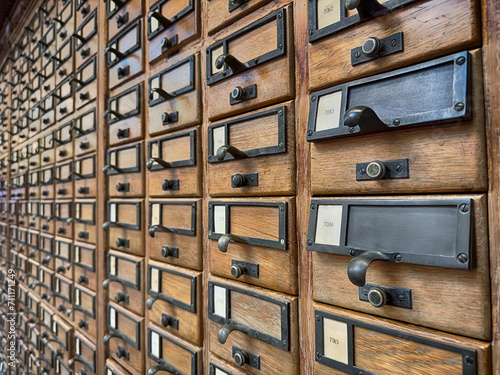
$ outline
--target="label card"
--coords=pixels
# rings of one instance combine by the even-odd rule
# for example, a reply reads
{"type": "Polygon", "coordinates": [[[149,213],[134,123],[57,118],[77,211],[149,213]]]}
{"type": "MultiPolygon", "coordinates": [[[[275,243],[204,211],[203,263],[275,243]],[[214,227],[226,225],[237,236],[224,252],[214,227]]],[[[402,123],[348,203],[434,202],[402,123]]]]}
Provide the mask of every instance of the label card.
{"type": "Polygon", "coordinates": [[[116,204],[110,204],[110,214],[109,221],[113,223],[115,223],[117,221],[116,208],[116,204]]]}
{"type": "Polygon", "coordinates": [[[340,22],[341,18],[341,13],[340,15],[341,9],[340,0],[317,0],[317,10],[318,30],[335,23],[340,22]]]}
{"type": "Polygon", "coordinates": [[[159,158],[159,143],[157,142],[150,144],[150,157],[153,158],[159,158]]]}
{"type": "Polygon", "coordinates": [[[226,229],[226,206],[221,206],[218,205],[214,206],[214,232],[216,233],[225,234],[226,229]]]}
{"type": "Polygon", "coordinates": [[[151,282],[150,284],[151,286],[151,290],[158,293],[160,292],[160,287],[159,278],[160,280],[159,273],[160,274],[159,270],[155,268],[151,268],[150,271],[151,278],[151,282]]]}
{"type": "Polygon", "coordinates": [[[340,125],[340,117],[342,97],[342,91],[338,91],[333,93],[319,97],[316,121],[315,127],[315,131],[320,131],[330,129],[338,128],[340,125]]]}
{"type": "Polygon", "coordinates": [[[110,256],[109,259],[110,264],[109,267],[109,274],[112,275],[116,275],[117,273],[117,268],[116,257],[114,256],[110,256]]]}
{"type": "Polygon", "coordinates": [[[324,356],[347,365],[348,363],[348,331],[346,323],[324,318],[323,322],[324,326],[323,336],[324,342],[324,350],[325,348],[324,356]]]}
{"type": "Polygon", "coordinates": [[[341,227],[342,219],[342,205],[319,205],[316,226],[316,232],[315,243],[340,246],[341,227]]]}
{"type": "Polygon", "coordinates": [[[151,332],[151,354],[157,358],[161,358],[160,347],[161,338],[160,337],[156,332],[152,331],[151,332]]]}
{"type": "Polygon", "coordinates": [[[57,360],[56,363],[56,373],[59,374],[60,374],[61,369],[60,368],[60,360],[57,360]]]}
{"type": "Polygon", "coordinates": [[[114,373],[109,369],[107,369],[106,374],[107,375],[114,375],[114,373]]]}
{"type": "Polygon", "coordinates": [[[56,279],[55,291],[56,293],[60,293],[60,279],[56,279]]]}
{"type": "Polygon", "coordinates": [[[79,246],[75,246],[74,251],[74,259],[75,263],[79,263],[80,261],[80,248],[79,246]]]}
{"type": "Polygon", "coordinates": [[[39,281],[42,282],[44,281],[44,273],[43,269],[40,269],[39,272],[39,281]]]}
{"type": "Polygon", "coordinates": [[[152,226],[156,225],[160,225],[160,215],[161,205],[156,203],[151,205],[151,211],[152,209],[151,216],[151,221],[150,225],[152,226]]]}
{"type": "Polygon", "coordinates": [[[215,371],[215,375],[228,375],[228,373],[219,369],[220,368],[216,368],[215,371]]]}
{"type": "Polygon", "coordinates": [[[213,155],[215,156],[217,152],[218,149],[226,143],[225,138],[225,128],[226,127],[223,126],[215,128],[212,129],[213,141],[213,155]]]}
{"type": "Polygon", "coordinates": [[[117,329],[116,322],[116,310],[113,308],[112,307],[109,311],[109,324],[111,328],[116,329],[117,329]]]}
{"type": "Polygon", "coordinates": [[[116,166],[117,165],[116,160],[116,153],[117,152],[114,151],[110,152],[109,157],[109,164],[113,166],[116,166]]]}
{"type": "Polygon", "coordinates": [[[80,299],[81,293],[80,289],[75,289],[75,305],[80,305],[80,299]]]}
{"type": "Polygon", "coordinates": [[[75,338],[75,354],[80,355],[81,355],[81,342],[79,338],[75,338]]]}
{"type": "MultiPolygon", "coordinates": [[[[156,77],[150,81],[150,89],[160,88],[160,79],[159,77],[160,76],[156,77]]],[[[159,98],[159,94],[157,92],[153,92],[153,100],[157,100],[159,98]]],[[[151,17],[150,19],[152,23],[153,21],[153,17],[151,17]]],[[[156,19],[155,21],[157,22],[156,19]]]]}
{"type": "Polygon", "coordinates": [[[214,314],[224,318],[226,319],[227,317],[226,310],[227,312],[226,288],[221,287],[217,286],[214,286],[214,314]]]}
{"type": "Polygon", "coordinates": [[[78,203],[76,204],[75,205],[75,218],[80,219],[81,217],[81,205],[82,204],[78,203]]]}
{"type": "Polygon", "coordinates": [[[56,321],[52,321],[52,331],[56,336],[57,334],[57,325],[56,321]]]}

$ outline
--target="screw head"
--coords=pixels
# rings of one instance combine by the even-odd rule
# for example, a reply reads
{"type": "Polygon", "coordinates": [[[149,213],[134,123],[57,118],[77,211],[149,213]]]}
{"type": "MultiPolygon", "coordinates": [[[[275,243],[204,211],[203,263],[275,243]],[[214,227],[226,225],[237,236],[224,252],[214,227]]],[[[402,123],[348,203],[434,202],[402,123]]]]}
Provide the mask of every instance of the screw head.
{"type": "Polygon", "coordinates": [[[468,262],[468,256],[466,255],[467,254],[461,253],[457,255],[457,259],[460,263],[464,264],[468,262]]]}
{"type": "Polygon", "coordinates": [[[399,119],[395,119],[393,122],[393,125],[398,126],[400,125],[400,120],[399,119]]]}
{"type": "Polygon", "coordinates": [[[462,65],[464,64],[466,60],[465,57],[461,56],[463,57],[459,57],[456,61],[456,62],[458,65],[462,65]]]}
{"type": "Polygon", "coordinates": [[[354,257],[355,255],[356,257],[356,253],[355,250],[351,249],[349,252],[350,255],[354,257]]]}
{"type": "Polygon", "coordinates": [[[464,103],[460,102],[458,103],[456,103],[454,107],[455,110],[459,112],[463,110],[464,108],[464,103]]]}
{"type": "Polygon", "coordinates": [[[395,262],[399,262],[398,263],[402,261],[402,256],[399,254],[395,254],[394,257],[395,262]]]}
{"type": "Polygon", "coordinates": [[[311,239],[308,239],[307,241],[307,245],[310,246],[312,246],[313,242],[311,239]]]}
{"type": "Polygon", "coordinates": [[[464,203],[459,206],[459,211],[462,213],[468,213],[470,209],[469,205],[464,203]]]}
{"type": "Polygon", "coordinates": [[[308,130],[307,135],[310,136],[311,136],[313,132],[310,130],[308,130]]]}

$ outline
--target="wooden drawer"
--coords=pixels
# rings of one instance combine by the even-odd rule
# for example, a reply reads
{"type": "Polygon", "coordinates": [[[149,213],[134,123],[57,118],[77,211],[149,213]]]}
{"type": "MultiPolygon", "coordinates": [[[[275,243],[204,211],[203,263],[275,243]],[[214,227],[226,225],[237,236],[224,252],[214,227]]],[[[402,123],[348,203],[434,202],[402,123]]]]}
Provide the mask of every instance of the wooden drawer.
{"type": "Polygon", "coordinates": [[[113,360],[108,358],[106,361],[104,370],[104,374],[107,375],[130,375],[130,373],[121,367],[118,363],[113,360]]]}
{"type": "Polygon", "coordinates": [[[210,356],[209,369],[209,374],[216,375],[244,375],[244,373],[238,370],[231,365],[217,357],[213,355],[210,356]]]}
{"type": "Polygon", "coordinates": [[[75,83],[76,81],[75,90],[75,104],[76,110],[96,99],[97,95],[98,88],[97,83],[98,83],[97,76],[97,56],[95,56],[86,62],[76,71],[75,76],[75,83]]]}
{"type": "Polygon", "coordinates": [[[312,94],[308,138],[314,142],[311,147],[311,189],[314,194],[382,193],[459,192],[465,189],[469,191],[483,191],[487,189],[487,179],[483,106],[481,57],[479,51],[460,53],[426,63],[338,86],[312,94]],[[382,120],[374,120],[367,129],[364,119],[357,121],[361,104],[379,115],[382,120]],[[426,97],[423,102],[402,106],[387,98],[393,94],[397,96],[426,97]],[[410,80],[417,81],[426,89],[426,94],[419,93],[417,87],[409,84],[410,89],[399,89],[410,80]],[[381,95],[379,90],[389,90],[393,93],[381,95]],[[355,117],[355,127],[346,126],[355,117]],[[384,97],[384,104],[377,102],[377,97],[384,97]],[[396,131],[395,127],[413,127],[396,131]],[[443,159],[448,167],[443,168],[443,159]],[[380,126],[372,125],[379,121],[380,126]],[[453,87],[451,94],[448,87],[453,87]],[[394,126],[395,120],[400,125],[394,126]],[[441,84],[434,84],[438,80],[441,84]],[[446,103],[442,100],[446,96],[446,103]]]}
{"type": "Polygon", "coordinates": [[[98,29],[98,23],[97,10],[94,10],[83,22],[74,33],[75,45],[75,66],[79,67],[90,57],[95,55],[98,50],[98,37],[97,33],[98,29]]]}
{"type": "Polygon", "coordinates": [[[158,197],[181,196],[198,196],[202,195],[202,163],[200,154],[201,150],[200,144],[201,132],[199,128],[183,131],[160,138],[154,139],[148,142],[148,151],[146,167],[149,171],[148,173],[149,185],[149,195],[158,197]]]}
{"type": "Polygon", "coordinates": [[[209,215],[208,232],[210,255],[210,269],[211,273],[233,279],[238,278],[247,283],[256,285],[292,294],[297,294],[297,250],[295,234],[295,198],[258,198],[256,199],[213,201],[209,201],[209,215]]]}
{"type": "Polygon", "coordinates": [[[138,257],[122,253],[117,251],[109,250],[107,254],[107,278],[103,284],[103,288],[108,289],[108,296],[109,300],[113,300],[118,304],[138,315],[144,316],[144,277],[143,272],[144,266],[142,257],[138,257]]]}
{"type": "Polygon", "coordinates": [[[29,170],[32,171],[36,170],[41,167],[41,161],[40,154],[41,150],[39,146],[39,141],[36,137],[35,135],[29,137],[31,139],[35,138],[32,143],[28,144],[28,149],[29,159],[28,163],[29,167],[29,170]]]}
{"type": "Polygon", "coordinates": [[[73,39],[70,39],[60,46],[53,59],[56,64],[56,75],[55,82],[56,86],[60,84],[67,76],[73,74],[74,70],[74,44],[73,39]]]}
{"type": "Polygon", "coordinates": [[[55,228],[54,205],[54,201],[41,201],[39,206],[40,222],[40,228],[42,233],[55,234],[55,228]]]}
{"type": "Polygon", "coordinates": [[[73,264],[72,257],[73,253],[72,248],[72,240],[60,237],[56,237],[54,241],[54,269],[57,273],[65,275],[69,279],[73,280],[73,264]]]}
{"type": "Polygon", "coordinates": [[[149,129],[150,135],[155,135],[191,126],[200,124],[202,119],[201,90],[200,54],[197,53],[176,63],[157,73],[155,68],[153,75],[148,80],[149,129]]]}
{"type": "Polygon", "coordinates": [[[96,200],[75,200],[73,204],[74,222],[74,236],[75,240],[95,244],[97,240],[96,213],[96,200]]]}
{"type": "Polygon", "coordinates": [[[40,262],[39,243],[39,233],[36,231],[30,230],[27,234],[27,239],[26,243],[28,252],[28,256],[38,262],[40,262]]]}
{"type": "Polygon", "coordinates": [[[29,41],[30,43],[30,50],[32,53],[34,49],[38,46],[38,42],[40,39],[42,35],[42,18],[40,13],[36,10],[35,10],[31,19],[28,26],[25,28],[29,31],[30,35],[29,41]]]}
{"type": "Polygon", "coordinates": [[[109,128],[109,145],[113,146],[141,139],[144,137],[143,114],[142,106],[143,85],[139,84],[127,89],[108,99],[107,108],[104,114],[109,128]]]}
{"type": "Polygon", "coordinates": [[[138,18],[143,16],[143,0],[127,0],[119,2],[115,2],[112,0],[106,0],[106,11],[108,22],[108,37],[110,40],[138,18]]]}
{"type": "MultiPolygon", "coordinates": [[[[53,271],[43,266],[39,266],[38,264],[34,269],[38,269],[38,279],[31,284],[30,285],[30,289],[34,290],[38,294],[42,300],[47,301],[47,303],[53,303],[51,301],[54,296],[54,278],[55,276],[53,271]]],[[[29,265],[31,261],[30,259],[29,265]]]]}
{"type": "Polygon", "coordinates": [[[290,99],[294,96],[295,91],[292,6],[287,6],[261,19],[222,39],[218,36],[218,40],[207,49],[207,93],[210,119],[225,117],[290,99]],[[284,77],[278,81],[272,78],[277,76],[284,77]]]}
{"type": "Polygon", "coordinates": [[[55,270],[53,253],[54,255],[54,238],[52,235],[44,234],[40,234],[39,237],[40,262],[43,265],[52,270],[55,270]]]}
{"type": "Polygon", "coordinates": [[[490,343],[461,337],[385,319],[375,317],[321,304],[315,303],[314,318],[311,317],[315,326],[314,351],[316,353],[314,365],[314,374],[329,374],[360,373],[401,375],[410,372],[418,372],[431,374],[463,374],[467,373],[490,374],[490,343]]]}
{"type": "Polygon", "coordinates": [[[26,228],[28,228],[28,222],[27,218],[28,212],[28,201],[24,200],[20,200],[19,202],[18,200],[18,225],[20,228],[18,233],[24,233],[23,238],[26,238],[26,228]],[[21,229],[21,227],[23,228],[25,229],[21,229]]]}
{"type": "MultiPolygon", "coordinates": [[[[54,199],[54,167],[49,167],[40,170],[38,176],[40,188],[40,194],[42,199],[45,200],[47,199],[52,200],[54,199]]],[[[31,188],[30,191],[31,193],[31,188]]]]}
{"type": "Polygon", "coordinates": [[[248,374],[299,374],[298,309],[298,298],[217,278],[212,278],[208,284],[208,330],[211,352],[229,362],[241,363],[242,369],[248,374]]]}
{"type": "MultiPolygon", "coordinates": [[[[70,359],[73,352],[74,335],[75,331],[73,327],[60,317],[57,315],[53,315],[51,318],[51,331],[54,341],[50,341],[56,350],[60,349],[62,355],[58,358],[62,358],[66,362],[70,359]]],[[[65,372],[60,372],[61,375],[65,372]]]]}
{"type": "Polygon", "coordinates": [[[152,1],[147,17],[147,37],[149,41],[149,60],[151,64],[162,58],[172,54],[177,51],[188,43],[200,36],[201,31],[200,14],[200,4],[198,0],[189,1],[183,0],[175,0],[173,4],[168,0],[152,1]]]}
{"type": "Polygon", "coordinates": [[[76,16],[76,28],[79,28],[86,19],[97,7],[100,1],[96,0],[75,0],[76,16]]]}
{"type": "Polygon", "coordinates": [[[75,374],[81,374],[82,372],[87,373],[91,373],[96,374],[96,363],[97,359],[96,348],[95,344],[78,331],[75,331],[74,338],[74,356],[67,364],[70,369],[75,363],[75,365],[73,369],[75,374]]]}
{"type": "Polygon", "coordinates": [[[207,20],[208,28],[208,33],[212,34],[224,28],[228,28],[228,26],[244,16],[269,3],[269,0],[255,0],[229,3],[223,0],[211,0],[206,5],[207,20]]]}
{"type": "Polygon", "coordinates": [[[95,107],[90,110],[86,111],[82,114],[77,116],[74,121],[74,135],[75,141],[74,150],[75,156],[79,156],[84,154],[88,152],[92,152],[97,150],[97,136],[96,132],[97,126],[96,109],[95,107]]]}
{"type": "Polygon", "coordinates": [[[109,349],[110,357],[126,369],[133,373],[142,374],[144,370],[144,349],[145,345],[144,336],[144,318],[136,315],[121,307],[116,304],[109,302],[107,306],[107,327],[109,332],[104,338],[104,345],[109,349]]]}
{"type": "Polygon", "coordinates": [[[73,121],[69,121],[57,129],[54,134],[54,140],[56,145],[55,152],[55,156],[56,162],[72,158],[74,153],[73,144],[73,121]]]}
{"type": "Polygon", "coordinates": [[[54,24],[52,24],[45,32],[40,42],[39,42],[43,49],[42,56],[42,66],[46,66],[50,62],[52,58],[56,53],[57,49],[56,37],[57,37],[54,24]]]}
{"type": "Polygon", "coordinates": [[[149,371],[154,371],[154,373],[180,373],[188,375],[201,375],[203,372],[203,352],[202,348],[194,346],[180,339],[166,331],[159,328],[150,323],[147,330],[147,340],[148,342],[147,357],[149,357],[148,364],[149,371]]]}
{"type": "Polygon", "coordinates": [[[43,98],[38,107],[39,107],[42,115],[41,120],[43,130],[46,129],[55,123],[55,104],[53,96],[50,91],[47,96],[43,98]]]}
{"type": "MultiPolygon", "coordinates": [[[[42,79],[41,86],[41,94],[42,100],[48,96],[55,89],[56,85],[56,65],[55,60],[52,60],[45,65],[43,67],[40,71],[39,75],[42,79]]],[[[42,115],[44,115],[45,111],[49,111],[53,109],[50,103],[50,107],[45,105],[43,102],[41,106],[39,105],[42,115]]],[[[42,122],[42,127],[46,128],[49,124],[42,122]]]]}
{"type": "Polygon", "coordinates": [[[339,83],[347,78],[351,80],[364,76],[415,63],[426,59],[430,59],[466,48],[478,47],[481,42],[480,17],[480,4],[473,0],[455,0],[451,1],[442,0],[420,1],[410,0],[395,2],[383,1],[383,5],[389,6],[410,4],[386,15],[379,13],[380,17],[370,23],[371,16],[362,13],[361,24],[353,28],[345,28],[360,23],[360,18],[356,11],[344,11],[345,1],[338,1],[334,4],[316,1],[309,3],[309,29],[313,32],[309,34],[310,78],[310,88],[317,88],[334,83],[339,83]],[[446,19],[453,19],[452,24],[446,19]],[[315,14],[322,15],[316,19],[315,14]]]}
{"type": "Polygon", "coordinates": [[[491,333],[491,317],[488,251],[486,223],[486,197],[482,195],[468,196],[428,196],[325,199],[311,200],[307,249],[312,251],[313,298],[318,301],[471,337],[489,340],[491,333]],[[482,302],[473,305],[457,303],[456,293],[472,296],[482,302]],[[467,320],[470,324],[456,325],[457,318],[467,320]],[[383,227],[384,235],[379,231],[383,227]]]}
{"type": "Polygon", "coordinates": [[[281,105],[263,110],[259,110],[246,115],[226,120],[222,122],[213,124],[208,127],[208,169],[209,191],[212,196],[258,195],[287,195],[294,194],[296,181],[295,164],[295,131],[294,102],[288,102],[281,105]]]}
{"type": "Polygon", "coordinates": [[[62,201],[55,201],[54,207],[55,209],[55,219],[56,217],[55,227],[56,235],[71,239],[73,238],[73,212],[72,201],[68,200],[62,201]]]}
{"type": "Polygon", "coordinates": [[[74,186],[75,198],[79,198],[96,197],[97,193],[96,164],[96,154],[94,153],[74,160],[73,172],[75,177],[74,186]]]}
{"type": "Polygon", "coordinates": [[[95,246],[86,243],[76,242],[73,245],[74,278],[75,283],[78,284],[83,285],[95,292],[97,291],[96,259],[96,250],[95,246]]]}
{"type": "Polygon", "coordinates": [[[97,335],[96,307],[96,293],[78,284],[74,284],[74,304],[73,309],[74,315],[73,319],[80,332],[82,332],[90,339],[95,342],[97,335]]]}
{"type": "Polygon", "coordinates": [[[50,131],[40,138],[39,139],[39,146],[41,154],[40,156],[41,160],[42,166],[46,166],[55,163],[55,148],[54,150],[55,145],[54,132],[50,131]]]}
{"type": "Polygon", "coordinates": [[[145,145],[141,142],[107,150],[107,163],[103,170],[108,176],[108,189],[110,197],[139,197],[144,196],[144,182],[145,178],[144,167],[141,161],[141,149],[145,145]]]}
{"type": "Polygon", "coordinates": [[[102,227],[108,231],[108,245],[112,248],[129,253],[142,256],[144,255],[144,229],[143,208],[144,200],[128,200],[124,201],[116,200],[111,200],[107,202],[107,220],[102,227]]]}
{"type": "MultiPolygon", "coordinates": [[[[40,75],[36,74],[37,75],[33,74],[33,78],[31,80],[29,84],[30,98],[30,109],[37,108],[37,103],[42,99],[41,93],[42,79],[40,75]]],[[[30,114],[30,132],[35,133],[31,128],[32,127],[40,124],[33,124],[34,117],[30,114]]],[[[37,74],[41,70],[41,64],[38,64],[33,66],[32,70],[33,69],[37,71],[37,74]],[[37,65],[40,65],[38,69],[37,65]]],[[[41,62],[41,59],[38,60],[41,62]]]]}
{"type": "Polygon", "coordinates": [[[56,109],[55,111],[56,121],[60,121],[65,118],[69,115],[73,113],[75,107],[74,98],[74,84],[73,86],[74,76],[69,76],[62,82],[57,86],[55,90],[53,95],[55,98],[56,109]]]}
{"type": "Polygon", "coordinates": [[[59,274],[55,274],[54,293],[54,304],[56,309],[61,316],[65,316],[70,311],[73,306],[73,280],[59,274]]]}
{"type": "Polygon", "coordinates": [[[40,231],[40,218],[39,213],[40,209],[39,206],[40,202],[38,201],[29,201],[28,204],[28,227],[36,231],[40,231]]]}
{"type": "Polygon", "coordinates": [[[143,72],[144,70],[143,33],[142,20],[140,19],[121,31],[122,32],[109,41],[104,51],[106,55],[107,64],[109,71],[109,88],[112,89],[143,72]]]}
{"type": "Polygon", "coordinates": [[[203,262],[202,237],[202,207],[202,199],[195,199],[149,200],[148,220],[149,226],[148,246],[151,259],[167,262],[176,265],[201,270],[203,262]]]}
{"type": "Polygon", "coordinates": [[[70,40],[75,30],[75,9],[74,4],[76,0],[66,0],[58,4],[57,15],[53,20],[55,25],[57,34],[56,43],[58,49],[66,42],[70,40]]]}
{"type": "Polygon", "coordinates": [[[38,9],[38,11],[42,16],[42,23],[43,29],[42,33],[45,34],[48,28],[52,28],[53,27],[53,23],[51,22],[51,18],[55,17],[57,9],[56,10],[57,0],[44,0],[42,4],[38,9]]]}
{"type": "MultiPolygon", "coordinates": [[[[67,364],[69,360],[65,360],[63,357],[57,356],[55,358],[55,366],[54,368],[55,374],[60,375],[72,375],[72,370],[68,366],[67,364]]],[[[67,351],[63,353],[69,357],[73,356],[73,349],[72,351],[67,351]]],[[[84,366],[82,365],[77,363],[75,366],[76,367],[84,366]]]]}
{"type": "Polygon", "coordinates": [[[170,266],[163,263],[150,261],[147,268],[147,291],[149,298],[147,301],[148,314],[149,320],[169,332],[199,346],[203,346],[202,313],[202,274],[182,268],[170,266]]]}
{"type": "Polygon", "coordinates": [[[73,164],[72,160],[69,160],[55,165],[55,185],[56,199],[67,199],[73,196],[73,164]]]}

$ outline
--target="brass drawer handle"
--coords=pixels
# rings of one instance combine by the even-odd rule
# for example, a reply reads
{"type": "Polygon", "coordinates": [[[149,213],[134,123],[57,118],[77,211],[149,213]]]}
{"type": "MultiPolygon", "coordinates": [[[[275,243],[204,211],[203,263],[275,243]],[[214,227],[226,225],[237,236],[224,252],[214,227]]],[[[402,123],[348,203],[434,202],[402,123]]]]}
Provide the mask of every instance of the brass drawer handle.
{"type": "Polygon", "coordinates": [[[121,284],[125,286],[126,286],[123,282],[123,281],[117,278],[109,278],[105,280],[102,285],[103,289],[108,289],[110,283],[112,282],[116,282],[121,284]]]}
{"type": "Polygon", "coordinates": [[[244,153],[245,152],[239,150],[235,147],[230,145],[223,145],[218,148],[216,154],[217,158],[219,161],[223,161],[227,153],[229,153],[235,159],[241,159],[249,157],[244,153]]]}
{"type": "Polygon", "coordinates": [[[175,97],[177,95],[173,95],[160,88],[154,88],[150,90],[149,95],[149,100],[152,101],[154,100],[154,93],[157,93],[165,100],[171,99],[175,97]]]}
{"type": "Polygon", "coordinates": [[[122,119],[123,117],[119,112],[112,110],[109,109],[105,111],[103,115],[105,118],[108,117],[109,114],[111,114],[118,118],[118,119],[122,119]]]}
{"type": "Polygon", "coordinates": [[[225,344],[230,333],[236,330],[244,333],[249,334],[250,329],[242,325],[235,323],[227,323],[222,326],[219,330],[217,336],[218,340],[221,344],[225,344]]]}
{"type": "Polygon", "coordinates": [[[149,235],[154,238],[155,237],[155,233],[156,231],[160,231],[170,233],[176,233],[176,231],[162,225],[154,225],[149,228],[149,235]]]}

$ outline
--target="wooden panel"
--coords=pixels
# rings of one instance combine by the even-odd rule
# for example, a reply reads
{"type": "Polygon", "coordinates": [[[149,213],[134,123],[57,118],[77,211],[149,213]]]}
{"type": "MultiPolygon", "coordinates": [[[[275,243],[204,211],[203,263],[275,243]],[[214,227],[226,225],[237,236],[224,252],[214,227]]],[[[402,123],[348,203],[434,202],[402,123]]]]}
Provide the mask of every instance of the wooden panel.
{"type": "Polygon", "coordinates": [[[138,18],[143,15],[143,0],[130,0],[122,4],[113,2],[112,0],[106,0],[106,8],[108,21],[108,38],[111,39],[119,33],[138,18]]]}
{"type": "Polygon", "coordinates": [[[143,241],[145,222],[143,207],[145,201],[141,200],[130,200],[126,201],[114,200],[108,201],[108,221],[111,223],[108,229],[108,243],[110,247],[118,250],[137,255],[144,255],[144,245],[143,241]]]}

